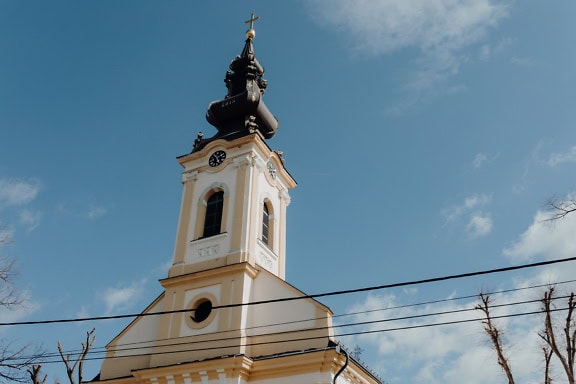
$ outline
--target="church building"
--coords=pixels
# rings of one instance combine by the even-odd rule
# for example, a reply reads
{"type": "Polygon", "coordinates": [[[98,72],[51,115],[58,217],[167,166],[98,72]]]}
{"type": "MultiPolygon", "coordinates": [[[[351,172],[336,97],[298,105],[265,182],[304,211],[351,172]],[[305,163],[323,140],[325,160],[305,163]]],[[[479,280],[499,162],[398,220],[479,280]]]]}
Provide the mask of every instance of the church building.
{"type": "Polygon", "coordinates": [[[90,383],[125,384],[257,384],[261,383],[288,384],[328,384],[332,383],[377,384],[382,382],[345,352],[334,337],[331,310],[285,281],[287,209],[290,203],[289,191],[297,184],[286,168],[281,153],[270,148],[266,142],[277,132],[279,122],[264,103],[263,96],[267,87],[263,68],[256,58],[253,43],[255,36],[253,24],[258,18],[251,16],[243,50],[231,63],[225,77],[227,93],[223,100],[209,103],[206,119],[218,132],[210,138],[198,134],[191,153],[177,158],[183,169],[182,177],[183,191],[172,264],[167,277],[159,281],[165,291],[107,345],[107,352],[99,373],[90,383]]]}

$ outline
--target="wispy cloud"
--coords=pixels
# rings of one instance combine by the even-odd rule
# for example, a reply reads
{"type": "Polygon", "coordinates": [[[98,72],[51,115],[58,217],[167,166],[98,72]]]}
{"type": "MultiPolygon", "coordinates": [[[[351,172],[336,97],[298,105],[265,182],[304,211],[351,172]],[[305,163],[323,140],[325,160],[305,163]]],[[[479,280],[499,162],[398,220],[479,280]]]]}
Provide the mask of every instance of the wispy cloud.
{"type": "Polygon", "coordinates": [[[89,203],[85,201],[79,201],[75,202],[67,202],[58,204],[57,208],[57,212],[62,215],[69,215],[74,217],[78,217],[84,219],[92,220],[96,220],[104,216],[108,213],[108,209],[102,206],[89,203]]]}
{"type": "Polygon", "coordinates": [[[493,221],[489,213],[483,212],[481,208],[490,204],[492,200],[492,196],[487,194],[475,194],[464,198],[461,204],[453,205],[443,210],[443,214],[445,218],[445,225],[461,220],[463,218],[467,218],[467,223],[464,228],[470,239],[474,239],[488,235],[492,231],[493,225],[493,221]]]}
{"type": "MultiPolygon", "coordinates": [[[[473,310],[478,301],[468,296],[477,290],[474,282],[469,289],[473,292],[463,292],[457,295],[451,292],[442,299],[423,304],[415,304],[412,296],[399,294],[369,295],[347,310],[352,318],[338,317],[342,323],[364,323],[355,331],[359,334],[342,340],[347,346],[360,345],[367,350],[366,357],[367,363],[390,381],[419,382],[434,384],[490,384],[502,381],[502,374],[494,351],[480,321],[469,321],[481,318],[481,313],[473,310]]],[[[525,270],[524,274],[500,281],[501,286],[493,287],[493,290],[504,289],[506,293],[490,294],[493,305],[491,313],[500,331],[504,335],[505,349],[510,358],[516,382],[539,383],[542,377],[541,340],[538,335],[542,328],[542,316],[512,316],[518,314],[536,312],[540,310],[539,298],[547,284],[556,284],[559,292],[574,291],[574,283],[562,283],[573,280],[576,270],[575,263],[561,263],[542,268],[525,270]],[[525,288],[511,291],[510,288],[525,288]]],[[[543,221],[550,216],[547,212],[536,212],[530,225],[504,253],[516,263],[536,258],[547,260],[573,256],[576,252],[576,214],[553,224],[543,221]]],[[[475,209],[491,201],[488,195],[474,195],[464,200],[457,211],[462,212],[470,208],[475,209]]],[[[557,361],[552,364],[552,377],[564,377],[561,366],[557,361]]],[[[564,315],[558,313],[559,319],[564,315]]]]}
{"type": "MultiPolygon", "coordinates": [[[[34,313],[40,309],[41,305],[33,300],[29,291],[25,290],[19,292],[18,297],[21,301],[20,305],[8,308],[0,305],[0,322],[4,322],[8,323],[22,320],[34,313]]],[[[4,330],[0,329],[0,333],[4,330]]],[[[0,327],[1,329],[6,327],[0,327]]]]}
{"type": "Polygon", "coordinates": [[[493,223],[491,218],[488,214],[476,213],[470,217],[469,222],[465,229],[472,238],[476,238],[488,235],[492,231],[493,223]]]}
{"type": "Polygon", "coordinates": [[[5,179],[0,179],[0,210],[3,214],[7,211],[12,211],[17,215],[11,217],[8,223],[0,223],[0,245],[5,245],[15,236],[16,224],[23,225],[28,232],[36,228],[39,223],[40,217],[40,213],[31,210],[25,207],[35,200],[40,190],[39,182],[33,181],[27,181],[16,179],[5,179]]]}
{"type": "Polygon", "coordinates": [[[474,158],[473,163],[472,163],[474,168],[478,169],[482,167],[482,166],[487,160],[488,159],[486,155],[482,153],[478,153],[474,158]]]}
{"type": "Polygon", "coordinates": [[[105,208],[99,207],[92,207],[88,210],[87,215],[87,217],[92,220],[94,220],[99,218],[103,216],[107,213],[107,210],[105,208]]]}
{"type": "Polygon", "coordinates": [[[143,290],[147,279],[143,279],[126,286],[107,288],[101,296],[101,298],[105,305],[105,313],[108,315],[124,310],[128,309],[131,305],[139,296],[143,290]]]}
{"type": "Polygon", "coordinates": [[[573,146],[564,152],[556,152],[550,154],[547,161],[545,162],[548,166],[553,167],[566,163],[576,162],[576,146],[573,146]]]}
{"type": "Polygon", "coordinates": [[[486,43],[480,47],[480,59],[486,61],[490,59],[495,55],[500,53],[506,50],[509,46],[513,44],[513,39],[506,38],[500,40],[495,43],[486,43]]]}
{"type": "Polygon", "coordinates": [[[512,57],[510,60],[511,63],[518,66],[525,67],[532,67],[536,65],[536,61],[534,59],[527,57],[512,57]]]}
{"type": "Polygon", "coordinates": [[[485,194],[476,194],[471,196],[466,197],[462,203],[458,205],[454,205],[444,210],[444,215],[447,221],[453,221],[459,218],[463,215],[475,209],[475,208],[489,204],[492,200],[492,196],[485,194]]]}
{"type": "MultiPolygon", "coordinates": [[[[427,304],[407,305],[405,301],[412,303],[409,298],[400,298],[390,294],[377,296],[370,295],[346,311],[354,314],[353,318],[340,318],[343,323],[356,323],[367,324],[356,330],[360,335],[343,339],[346,345],[359,345],[371,351],[366,357],[370,366],[391,381],[400,376],[404,382],[420,382],[434,384],[488,384],[502,381],[502,373],[488,337],[482,330],[481,313],[474,309],[478,303],[476,299],[465,298],[454,300],[454,295],[427,304]],[[444,326],[430,326],[440,323],[444,326]]],[[[537,336],[542,327],[541,316],[508,317],[515,313],[539,311],[539,302],[533,300],[541,294],[536,288],[503,294],[491,294],[492,304],[523,303],[522,307],[507,305],[493,307],[491,313],[500,331],[505,335],[505,348],[511,359],[516,381],[535,383],[541,378],[541,339],[537,336]]],[[[544,284],[550,281],[550,276],[562,268],[549,270],[513,283],[514,288],[527,287],[544,284]]],[[[574,268],[563,276],[567,279],[573,278],[574,268]]],[[[561,374],[555,366],[553,374],[561,374]]]]}
{"type": "Polygon", "coordinates": [[[39,224],[41,217],[41,213],[32,211],[28,209],[25,209],[20,212],[19,219],[20,224],[24,225],[27,231],[30,232],[34,230],[39,224]]]}
{"type": "Polygon", "coordinates": [[[75,317],[78,318],[85,318],[90,317],[90,314],[87,307],[85,306],[81,306],[80,310],[76,313],[75,317]]]}
{"type": "Polygon", "coordinates": [[[415,88],[427,88],[446,77],[458,72],[460,65],[468,59],[463,49],[483,41],[489,29],[497,26],[500,21],[508,15],[509,9],[507,2],[488,0],[469,0],[465,1],[449,0],[317,0],[313,2],[313,17],[330,28],[336,28],[347,35],[353,42],[353,47],[363,53],[373,55],[381,55],[406,48],[416,48],[421,52],[420,69],[410,85],[415,88]]]}
{"type": "Polygon", "coordinates": [[[34,200],[38,194],[40,189],[38,183],[19,180],[11,179],[0,179],[0,209],[3,208],[24,205],[34,200]]]}
{"type": "Polygon", "coordinates": [[[393,295],[374,296],[370,295],[361,303],[350,308],[350,312],[357,313],[353,319],[346,322],[373,323],[362,328],[369,333],[343,341],[349,345],[359,344],[375,350],[374,363],[369,364],[392,382],[396,375],[403,377],[403,381],[409,382],[442,383],[461,383],[465,377],[465,383],[476,384],[490,382],[497,382],[499,372],[495,360],[491,359],[493,351],[483,342],[480,323],[466,322],[457,326],[443,327],[429,327],[425,324],[471,320],[479,315],[474,311],[465,311],[474,308],[476,301],[460,302],[447,300],[443,303],[415,306],[406,305],[393,295]],[[470,373],[482,371],[482,375],[475,375],[470,373]],[[430,313],[439,313],[435,316],[429,316],[430,313]],[[377,332],[382,329],[391,331],[377,332]]]}
{"type": "Polygon", "coordinates": [[[573,236],[576,231],[576,214],[570,214],[560,221],[554,222],[546,221],[552,216],[552,212],[544,211],[538,211],[534,216],[532,224],[523,232],[515,243],[503,251],[504,255],[514,260],[525,261],[539,257],[547,259],[554,259],[570,257],[576,255],[576,237],[573,236]]]}
{"type": "Polygon", "coordinates": [[[480,50],[480,58],[483,60],[489,60],[492,54],[492,49],[490,45],[488,44],[486,44],[482,46],[480,50]]]}
{"type": "Polygon", "coordinates": [[[0,228],[0,247],[1,247],[9,243],[12,238],[13,238],[14,234],[13,230],[11,229],[4,228],[0,228]]]}
{"type": "Polygon", "coordinates": [[[471,164],[474,169],[479,169],[493,162],[498,159],[499,155],[499,153],[493,154],[488,154],[480,152],[474,156],[474,157],[471,164]]]}

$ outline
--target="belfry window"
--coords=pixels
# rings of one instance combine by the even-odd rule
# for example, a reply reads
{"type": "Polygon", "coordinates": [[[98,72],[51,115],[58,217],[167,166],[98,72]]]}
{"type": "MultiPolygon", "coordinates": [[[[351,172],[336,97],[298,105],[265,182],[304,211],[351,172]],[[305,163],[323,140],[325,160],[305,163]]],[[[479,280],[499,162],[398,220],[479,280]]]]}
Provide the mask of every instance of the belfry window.
{"type": "Polygon", "coordinates": [[[263,206],[262,228],[262,241],[267,245],[269,245],[269,226],[270,222],[269,211],[268,207],[266,203],[264,203],[263,206]]]}
{"type": "Polygon", "coordinates": [[[221,229],[223,207],[224,197],[224,191],[219,191],[214,193],[213,193],[207,201],[203,237],[208,237],[216,235],[220,233],[221,229]]]}

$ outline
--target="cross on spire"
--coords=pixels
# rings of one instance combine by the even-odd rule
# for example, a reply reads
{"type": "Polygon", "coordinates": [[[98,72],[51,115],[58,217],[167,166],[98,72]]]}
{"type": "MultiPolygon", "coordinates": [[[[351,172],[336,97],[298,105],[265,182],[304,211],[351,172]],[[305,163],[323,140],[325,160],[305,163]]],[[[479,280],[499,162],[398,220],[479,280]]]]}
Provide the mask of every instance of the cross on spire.
{"type": "Polygon", "coordinates": [[[254,14],[252,11],[250,19],[245,21],[244,23],[247,24],[249,24],[249,29],[252,30],[254,22],[259,20],[260,19],[257,15],[256,18],[254,14]]]}

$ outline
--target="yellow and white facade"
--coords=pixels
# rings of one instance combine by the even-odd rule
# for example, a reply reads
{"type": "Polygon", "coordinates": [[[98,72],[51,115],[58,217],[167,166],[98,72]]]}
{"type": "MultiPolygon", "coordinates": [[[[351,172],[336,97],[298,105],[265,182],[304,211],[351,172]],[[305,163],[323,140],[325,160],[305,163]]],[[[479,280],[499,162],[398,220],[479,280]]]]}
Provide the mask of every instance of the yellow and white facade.
{"type": "Polygon", "coordinates": [[[259,265],[280,278],[285,278],[286,218],[286,209],[290,202],[289,191],[297,185],[285,169],[282,160],[278,154],[270,150],[260,135],[254,134],[231,141],[221,140],[213,141],[200,151],[179,158],[180,164],[184,167],[183,180],[184,189],[173,264],[169,272],[170,277],[243,262],[253,265],[259,265]],[[207,201],[212,193],[223,190],[224,196],[221,230],[219,235],[203,238],[203,232],[207,201]],[[269,228],[268,245],[262,241],[262,220],[264,205],[269,211],[269,228]],[[226,153],[226,158],[219,166],[210,166],[208,160],[215,152],[226,153]]]}

